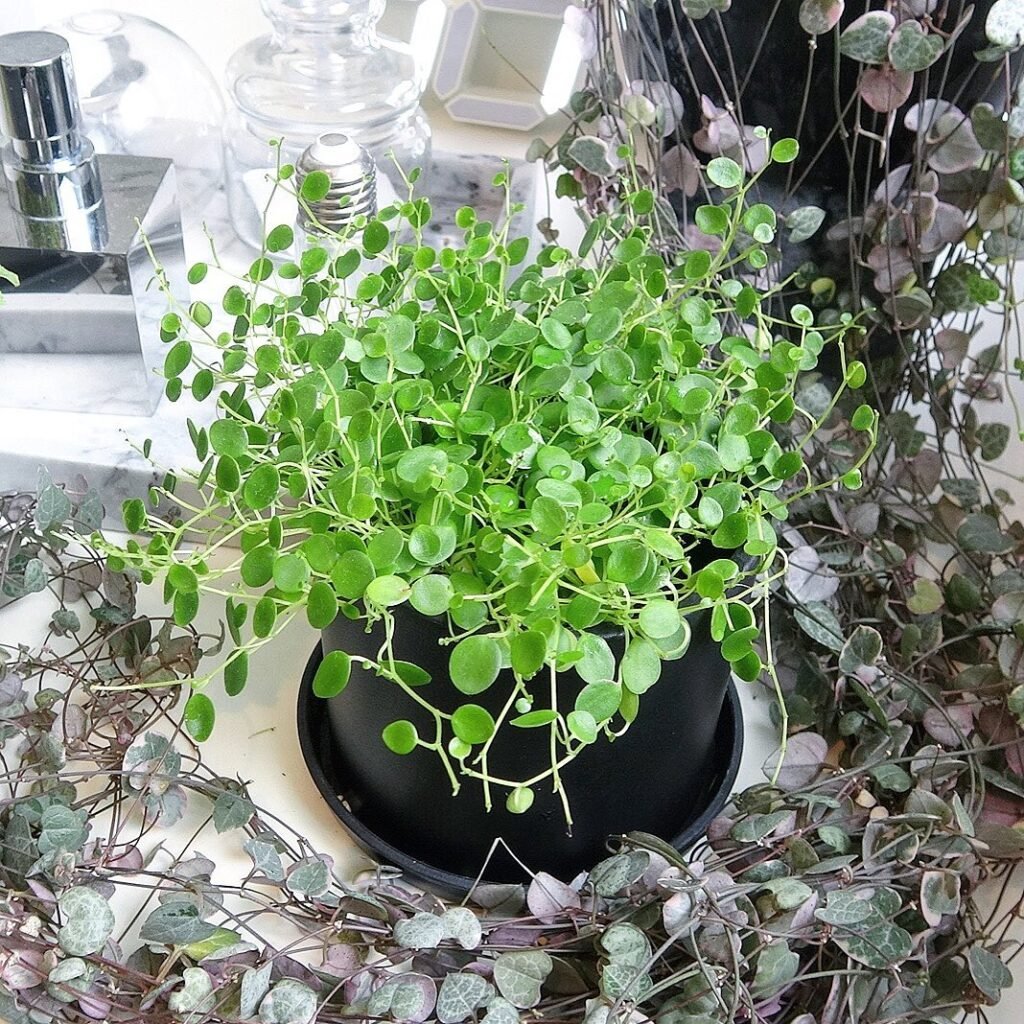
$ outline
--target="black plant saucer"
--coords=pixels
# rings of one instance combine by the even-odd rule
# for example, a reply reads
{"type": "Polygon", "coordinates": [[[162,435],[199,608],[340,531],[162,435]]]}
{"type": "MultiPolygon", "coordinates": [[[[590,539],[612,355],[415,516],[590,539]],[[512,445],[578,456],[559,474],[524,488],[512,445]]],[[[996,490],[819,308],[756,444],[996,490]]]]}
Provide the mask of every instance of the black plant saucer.
{"type": "MultiPolygon", "coordinates": [[[[475,879],[449,871],[411,856],[384,840],[364,824],[350,808],[346,795],[346,782],[338,767],[336,744],[323,703],[312,691],[313,678],[323,657],[321,647],[318,643],[306,665],[298,695],[297,722],[300,747],[308,769],[321,795],[359,846],[380,863],[399,868],[408,878],[439,894],[461,898],[474,886],[475,879]]],[[[714,746],[716,757],[703,812],[690,820],[680,823],[680,831],[669,840],[676,849],[687,850],[704,835],[709,825],[727,803],[739,769],[743,745],[743,722],[741,705],[735,685],[730,682],[719,723],[714,746]]]]}

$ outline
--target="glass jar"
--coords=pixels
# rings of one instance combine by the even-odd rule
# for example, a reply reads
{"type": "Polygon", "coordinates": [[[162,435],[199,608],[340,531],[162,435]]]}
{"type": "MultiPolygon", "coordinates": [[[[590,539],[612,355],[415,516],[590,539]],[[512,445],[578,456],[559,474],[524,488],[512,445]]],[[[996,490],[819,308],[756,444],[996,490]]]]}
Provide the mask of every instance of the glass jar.
{"type": "Polygon", "coordinates": [[[427,169],[430,153],[430,128],[419,103],[424,85],[409,47],[379,36],[375,27],[384,10],[386,0],[261,0],[262,7],[273,26],[271,33],[248,42],[231,57],[227,66],[228,89],[235,105],[225,120],[224,137],[227,194],[231,218],[238,236],[251,246],[260,246],[265,218],[271,225],[288,219],[286,212],[269,209],[278,162],[292,164],[321,133],[338,131],[364,146],[375,158],[380,178],[388,179],[399,196],[407,191],[401,176],[416,168],[427,169]],[[280,139],[280,158],[272,141],[280,139]]]}

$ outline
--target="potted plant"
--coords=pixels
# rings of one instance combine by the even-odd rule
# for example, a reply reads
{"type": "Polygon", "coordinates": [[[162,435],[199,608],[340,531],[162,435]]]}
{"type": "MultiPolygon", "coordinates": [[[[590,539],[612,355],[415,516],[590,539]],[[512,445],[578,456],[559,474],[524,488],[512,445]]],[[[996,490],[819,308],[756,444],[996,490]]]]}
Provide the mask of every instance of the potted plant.
{"type": "MultiPolygon", "coordinates": [[[[438,252],[421,243],[430,203],[412,194],[340,238],[311,243],[293,259],[278,258],[295,240],[286,225],[269,231],[265,251],[223,297],[232,328],[216,333],[211,309],[201,303],[166,316],[168,394],[176,398],[191,367],[191,394],[218,407],[210,429],[190,425],[200,469],[189,477],[199,498],[175,496],[182,513],[171,521],[135,498],[123,506],[127,529],[147,537],[109,551],[111,564],[162,581],[179,626],[193,620],[201,600],[220,600],[235,647],[224,661],[224,686],[234,695],[245,686],[249,654],[298,616],[322,632],[323,656],[312,683],[334,734],[350,808],[381,841],[418,863],[469,876],[483,868],[499,837],[531,868],[572,874],[600,856],[607,834],[639,829],[669,836],[701,811],[730,669],[745,680],[760,674],[757,613],[766,580],[779,572],[776,526],[792,504],[815,492],[855,486],[874,437],[876,416],[864,405],[831,444],[842,471],[812,483],[802,457],[811,439],[829,429],[831,406],[804,408],[794,397],[796,380],[828,345],[845,368],[835,399],[864,380],[864,367],[844,357],[849,318],[822,333],[805,305],[774,317],[764,301],[786,282],[755,287],[778,225],[772,208],[744,201],[755,184],[731,158],[716,158],[705,169],[722,196],[697,214],[713,244],[668,264],[650,245],[653,195],[633,177],[622,212],[593,220],[577,253],[550,244],[525,268],[528,242],[462,208],[463,245],[438,252]]],[[[200,739],[213,727],[205,676],[194,680],[185,720],[200,739]]],[[[775,163],[796,159],[796,142],[781,139],[768,150],[775,163]]],[[[301,185],[299,201],[314,200],[322,183],[312,174],[301,185]]],[[[152,494],[153,503],[176,492],[174,475],[152,494]]]]}

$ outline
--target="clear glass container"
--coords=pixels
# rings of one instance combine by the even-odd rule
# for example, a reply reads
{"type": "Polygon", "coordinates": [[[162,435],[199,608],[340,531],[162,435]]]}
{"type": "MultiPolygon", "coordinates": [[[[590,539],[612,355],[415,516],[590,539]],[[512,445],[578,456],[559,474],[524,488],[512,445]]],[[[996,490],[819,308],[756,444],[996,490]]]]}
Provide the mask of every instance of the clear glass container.
{"type": "Polygon", "coordinates": [[[51,27],[69,42],[79,90],[83,130],[98,152],[173,159],[183,216],[194,224],[201,222],[202,214],[223,182],[221,134],[225,106],[216,80],[196,52],[176,34],[147,18],[112,10],[81,12],[51,27]]]}
{"type": "Polygon", "coordinates": [[[430,128],[419,103],[424,85],[409,47],[377,34],[376,25],[384,10],[386,0],[261,0],[261,6],[273,25],[272,33],[249,41],[230,58],[227,67],[228,88],[235,105],[225,120],[224,137],[227,195],[232,222],[239,237],[254,247],[260,244],[265,214],[272,224],[290,219],[285,205],[267,212],[279,155],[271,140],[280,140],[280,162],[291,163],[324,132],[340,132],[364,146],[375,158],[380,179],[388,179],[399,195],[406,191],[395,163],[406,173],[415,168],[428,169],[430,150],[430,128]]]}

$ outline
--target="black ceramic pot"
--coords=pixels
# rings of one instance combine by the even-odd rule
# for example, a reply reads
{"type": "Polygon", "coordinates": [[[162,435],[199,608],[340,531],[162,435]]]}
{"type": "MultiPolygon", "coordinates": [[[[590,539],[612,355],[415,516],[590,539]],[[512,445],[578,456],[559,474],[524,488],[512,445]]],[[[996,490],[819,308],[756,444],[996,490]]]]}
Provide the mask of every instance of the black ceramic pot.
{"type": "MultiPolygon", "coordinates": [[[[566,826],[560,800],[544,785],[536,786],[536,802],[527,814],[511,815],[504,806],[505,790],[498,790],[492,811],[485,811],[480,784],[468,779],[457,797],[437,756],[423,749],[401,757],[388,750],[380,739],[383,728],[397,718],[413,720],[422,735],[432,735],[432,718],[394,684],[355,667],[347,690],[323,704],[332,733],[330,774],[344,782],[344,802],[375,845],[400,851],[408,863],[440,867],[450,877],[475,877],[485,865],[488,881],[523,880],[523,870],[503,851],[487,860],[499,836],[529,868],[569,879],[607,855],[607,837],[639,829],[672,840],[698,819],[723,787],[720,721],[730,680],[729,671],[709,633],[708,612],[691,617],[692,643],[681,660],[665,663],[661,680],[642,697],[639,716],[623,737],[590,745],[562,773],[574,820],[571,835],[566,826]]],[[[511,690],[512,675],[504,671],[488,691],[470,699],[457,692],[447,679],[448,647],[439,646],[446,626],[401,607],[396,610],[395,658],[415,662],[431,672],[432,682],[420,691],[437,708],[450,713],[467,700],[484,705],[496,716],[511,690]]],[[[495,775],[518,779],[542,770],[549,762],[547,730],[503,729],[491,749],[490,768],[495,775]]],[[[323,648],[375,658],[383,638],[380,625],[367,634],[362,623],[340,618],[323,633],[323,648]]],[[[559,699],[570,709],[583,682],[571,671],[559,676],[559,699]]],[[[300,705],[300,731],[312,732],[309,715],[300,705]]],[[[739,761],[737,748],[724,754],[726,763],[739,761]]],[[[621,637],[608,636],[609,643],[621,654],[621,637]]],[[[737,721],[728,744],[742,736],[737,721]]],[[[315,744],[303,738],[308,760],[315,744]]],[[[532,685],[547,686],[537,676],[532,685]]]]}

